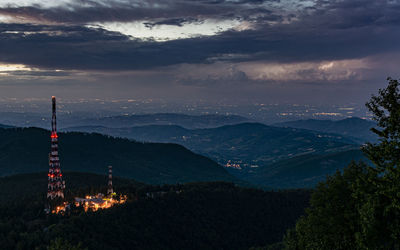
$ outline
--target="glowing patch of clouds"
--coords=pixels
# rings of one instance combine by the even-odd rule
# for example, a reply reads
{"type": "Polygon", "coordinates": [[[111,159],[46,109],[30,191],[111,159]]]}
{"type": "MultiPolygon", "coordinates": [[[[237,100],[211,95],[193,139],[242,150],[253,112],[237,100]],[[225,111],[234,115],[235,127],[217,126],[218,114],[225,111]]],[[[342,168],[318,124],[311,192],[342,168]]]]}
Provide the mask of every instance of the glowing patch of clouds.
{"type": "Polygon", "coordinates": [[[370,68],[368,60],[364,59],[357,59],[353,60],[344,60],[332,61],[316,62],[284,63],[277,64],[275,63],[269,63],[255,62],[243,63],[238,66],[238,69],[246,73],[250,79],[257,80],[288,81],[324,81],[322,80],[333,81],[348,80],[353,79],[362,80],[364,71],[370,68]]]}
{"type": "Polygon", "coordinates": [[[57,69],[53,70],[36,68],[28,65],[20,64],[14,64],[0,63],[0,82],[2,85],[9,80],[13,81],[18,80],[24,80],[28,81],[35,80],[47,81],[60,80],[69,80],[74,79],[87,80],[87,81],[91,80],[90,76],[87,72],[72,70],[61,70],[57,69]]]}
{"type": "Polygon", "coordinates": [[[126,23],[120,22],[94,23],[86,26],[89,27],[99,27],[107,30],[121,33],[135,38],[148,39],[153,39],[157,41],[164,41],[176,39],[188,38],[202,36],[211,36],[227,30],[234,29],[242,30],[251,28],[252,27],[248,24],[244,27],[241,22],[237,20],[215,20],[209,19],[202,22],[188,23],[181,25],[183,26],[167,25],[157,25],[151,28],[147,27],[141,22],[130,22],[126,23]]]}
{"type": "Polygon", "coordinates": [[[25,37],[32,35],[41,34],[45,34],[49,36],[59,36],[67,34],[69,32],[57,31],[45,31],[47,30],[39,31],[18,31],[8,30],[10,31],[5,31],[0,33],[7,34],[21,34],[25,37]]]}
{"type": "Polygon", "coordinates": [[[372,67],[371,62],[367,59],[357,59],[355,60],[343,60],[333,61],[311,62],[289,63],[244,62],[240,63],[217,62],[210,64],[198,64],[194,65],[186,64],[179,65],[176,69],[178,82],[192,81],[194,80],[202,82],[207,81],[229,80],[236,81],[246,81],[250,80],[258,82],[286,82],[290,81],[311,82],[324,82],[355,80],[362,80],[369,77],[367,75],[372,67]]]}
{"type": "Polygon", "coordinates": [[[233,28],[234,30],[239,31],[252,30],[256,29],[256,25],[253,23],[246,21],[242,21],[244,22],[241,22],[237,25],[234,27],[233,28]]]}
{"type": "Polygon", "coordinates": [[[9,73],[7,72],[20,71],[30,71],[33,69],[25,65],[21,64],[4,64],[0,63],[0,73],[5,74],[9,73]]]}
{"type": "Polygon", "coordinates": [[[328,62],[330,63],[325,63],[320,65],[318,68],[318,69],[323,70],[328,70],[332,68],[333,68],[334,64],[334,62],[328,62]]]}

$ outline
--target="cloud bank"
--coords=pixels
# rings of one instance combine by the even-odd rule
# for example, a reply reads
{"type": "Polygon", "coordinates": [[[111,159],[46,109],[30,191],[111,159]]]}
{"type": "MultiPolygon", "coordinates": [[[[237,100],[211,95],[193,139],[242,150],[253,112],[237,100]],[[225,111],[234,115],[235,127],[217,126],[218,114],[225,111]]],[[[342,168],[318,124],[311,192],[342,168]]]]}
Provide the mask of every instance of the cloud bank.
{"type": "Polygon", "coordinates": [[[1,82],[24,74],[46,77],[52,74],[62,77],[75,76],[94,76],[106,74],[113,77],[117,71],[136,75],[144,71],[158,77],[151,77],[155,82],[166,77],[171,81],[165,84],[181,84],[185,86],[205,86],[216,89],[228,82],[239,82],[248,86],[278,82],[282,84],[309,83],[321,84],[342,82],[347,84],[374,81],[385,75],[396,74],[395,70],[388,66],[399,62],[400,18],[400,0],[301,0],[181,0],[171,1],[149,0],[104,0],[100,1],[80,0],[44,1],[40,4],[35,1],[24,0],[16,2],[0,1],[0,62],[4,65],[23,65],[30,70],[3,70],[1,82]],[[387,58],[378,64],[372,62],[377,58],[387,58]]]}

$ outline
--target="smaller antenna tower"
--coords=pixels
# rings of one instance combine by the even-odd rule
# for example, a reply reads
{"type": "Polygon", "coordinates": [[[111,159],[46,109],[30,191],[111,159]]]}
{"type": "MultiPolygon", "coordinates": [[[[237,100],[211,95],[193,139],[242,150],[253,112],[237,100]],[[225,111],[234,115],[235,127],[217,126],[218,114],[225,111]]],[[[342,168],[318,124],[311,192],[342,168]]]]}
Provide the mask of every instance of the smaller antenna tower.
{"type": "Polygon", "coordinates": [[[108,195],[112,195],[114,192],[113,193],[112,178],[112,166],[108,166],[109,171],[108,171],[109,173],[108,178],[109,176],[108,184],[108,188],[107,193],[108,195]]]}

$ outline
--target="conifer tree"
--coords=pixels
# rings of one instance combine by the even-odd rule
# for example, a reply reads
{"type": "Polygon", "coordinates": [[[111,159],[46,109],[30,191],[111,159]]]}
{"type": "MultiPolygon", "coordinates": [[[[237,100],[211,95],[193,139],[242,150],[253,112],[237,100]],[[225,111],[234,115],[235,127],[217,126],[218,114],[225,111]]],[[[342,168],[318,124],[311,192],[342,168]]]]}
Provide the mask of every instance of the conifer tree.
{"type": "Polygon", "coordinates": [[[286,249],[400,249],[400,118],[400,82],[388,77],[388,87],[380,89],[378,95],[373,95],[366,105],[378,126],[371,131],[379,136],[378,142],[365,144],[362,149],[373,165],[351,163],[343,172],[339,172],[318,185],[312,196],[309,209],[307,209],[306,215],[299,219],[294,230],[289,231],[285,238],[286,249]]]}
{"type": "Polygon", "coordinates": [[[373,95],[370,100],[365,104],[373,115],[373,119],[377,122],[378,127],[371,130],[380,137],[377,143],[367,143],[363,148],[364,152],[374,165],[371,170],[376,171],[376,177],[369,180],[370,186],[375,188],[375,192],[365,192],[363,203],[361,203],[359,211],[362,228],[358,241],[361,247],[374,247],[377,249],[398,249],[400,240],[400,135],[400,96],[399,81],[388,77],[388,85],[385,89],[380,89],[378,95],[373,95]]]}

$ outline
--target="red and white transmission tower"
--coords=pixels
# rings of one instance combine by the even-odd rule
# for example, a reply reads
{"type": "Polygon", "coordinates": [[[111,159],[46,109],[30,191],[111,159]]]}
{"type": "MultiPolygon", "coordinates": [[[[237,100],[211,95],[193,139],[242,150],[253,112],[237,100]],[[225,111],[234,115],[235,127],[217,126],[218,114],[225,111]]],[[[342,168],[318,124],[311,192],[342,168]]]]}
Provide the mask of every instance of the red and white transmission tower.
{"type": "Polygon", "coordinates": [[[59,198],[64,198],[64,192],[65,184],[63,181],[62,174],[60,169],[60,165],[58,151],[58,138],[56,124],[56,99],[54,95],[52,98],[52,119],[51,142],[51,152],[49,156],[49,164],[48,183],[48,187],[47,198],[51,199],[51,200],[59,198]]]}

